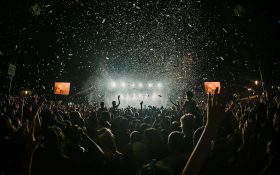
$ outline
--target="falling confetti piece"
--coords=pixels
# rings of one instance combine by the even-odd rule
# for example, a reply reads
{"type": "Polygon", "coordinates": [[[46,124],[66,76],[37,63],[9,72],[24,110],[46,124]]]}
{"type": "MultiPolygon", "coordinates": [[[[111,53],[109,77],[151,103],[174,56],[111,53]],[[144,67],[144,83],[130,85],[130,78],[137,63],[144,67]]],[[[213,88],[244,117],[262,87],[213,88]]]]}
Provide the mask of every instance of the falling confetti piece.
{"type": "Polygon", "coordinates": [[[226,33],[228,33],[226,29],[224,28],[221,29],[226,33]]]}

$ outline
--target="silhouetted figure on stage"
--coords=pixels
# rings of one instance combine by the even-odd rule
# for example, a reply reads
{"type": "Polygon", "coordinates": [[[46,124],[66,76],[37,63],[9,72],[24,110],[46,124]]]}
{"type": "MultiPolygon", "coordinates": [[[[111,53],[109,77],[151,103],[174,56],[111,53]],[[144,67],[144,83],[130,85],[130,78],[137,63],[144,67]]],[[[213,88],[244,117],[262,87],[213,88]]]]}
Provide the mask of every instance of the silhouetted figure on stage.
{"type": "Polygon", "coordinates": [[[182,109],[183,113],[183,114],[187,114],[189,113],[195,116],[196,124],[199,126],[203,125],[202,124],[202,118],[203,118],[197,106],[195,101],[193,100],[193,96],[194,96],[193,92],[189,91],[187,91],[186,96],[187,94],[187,99],[184,104],[182,109]]]}
{"type": "Polygon", "coordinates": [[[116,104],[116,101],[112,101],[112,106],[109,111],[111,112],[112,117],[115,117],[117,115],[119,104],[120,106],[120,94],[118,97],[118,104],[116,104]]]}
{"type": "Polygon", "coordinates": [[[108,110],[105,106],[105,104],[106,103],[102,102],[100,103],[100,107],[97,112],[98,117],[100,117],[101,113],[105,111],[109,111],[108,110]]]}

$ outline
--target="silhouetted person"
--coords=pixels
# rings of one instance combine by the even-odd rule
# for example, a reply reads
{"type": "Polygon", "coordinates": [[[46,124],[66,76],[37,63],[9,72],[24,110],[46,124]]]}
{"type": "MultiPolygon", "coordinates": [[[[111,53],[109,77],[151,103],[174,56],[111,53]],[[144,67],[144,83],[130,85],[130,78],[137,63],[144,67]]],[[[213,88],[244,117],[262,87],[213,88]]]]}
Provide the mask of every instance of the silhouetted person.
{"type": "Polygon", "coordinates": [[[183,113],[183,114],[187,114],[189,113],[193,115],[194,115],[196,121],[195,125],[197,126],[195,127],[198,127],[202,125],[202,118],[203,118],[198,108],[196,103],[193,99],[194,94],[192,93],[194,92],[188,91],[187,92],[187,99],[184,104],[182,109],[183,113]]]}
{"type": "Polygon", "coordinates": [[[118,96],[118,103],[117,105],[116,101],[112,101],[112,106],[109,111],[110,111],[113,118],[115,118],[117,116],[118,108],[120,104],[120,96],[118,96]]]}
{"type": "Polygon", "coordinates": [[[185,153],[188,155],[190,155],[192,151],[193,147],[193,135],[195,131],[195,120],[193,115],[191,114],[185,114],[180,118],[181,126],[184,136],[184,141],[185,147],[184,145],[185,153]]]}
{"type": "Polygon", "coordinates": [[[106,107],[105,108],[105,104],[106,103],[102,102],[100,103],[100,107],[97,112],[98,117],[100,117],[101,113],[105,111],[108,111],[106,107]]]}

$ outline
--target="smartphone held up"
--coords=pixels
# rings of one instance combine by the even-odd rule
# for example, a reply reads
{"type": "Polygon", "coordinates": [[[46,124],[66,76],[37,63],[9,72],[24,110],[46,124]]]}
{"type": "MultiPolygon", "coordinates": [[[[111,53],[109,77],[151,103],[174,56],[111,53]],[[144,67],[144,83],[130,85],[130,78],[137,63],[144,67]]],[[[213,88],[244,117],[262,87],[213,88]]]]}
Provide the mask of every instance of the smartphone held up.
{"type": "Polygon", "coordinates": [[[217,87],[218,89],[218,94],[220,93],[221,85],[221,83],[219,82],[204,82],[204,89],[207,94],[211,93],[209,94],[214,94],[217,87]]]}

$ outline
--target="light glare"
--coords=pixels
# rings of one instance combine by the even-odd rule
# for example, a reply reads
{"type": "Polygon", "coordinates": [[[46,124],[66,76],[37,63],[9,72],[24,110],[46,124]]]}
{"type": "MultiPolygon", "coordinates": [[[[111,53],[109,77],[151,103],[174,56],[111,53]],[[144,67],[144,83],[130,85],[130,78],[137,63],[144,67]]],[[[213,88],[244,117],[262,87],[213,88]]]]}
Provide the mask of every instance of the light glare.
{"type": "Polygon", "coordinates": [[[122,87],[125,87],[126,85],[125,81],[124,83],[123,81],[121,84],[122,87]]]}
{"type": "Polygon", "coordinates": [[[112,87],[116,87],[116,83],[115,82],[111,82],[112,87]]]}
{"type": "Polygon", "coordinates": [[[260,83],[256,80],[254,81],[255,85],[258,85],[260,83]]]}

